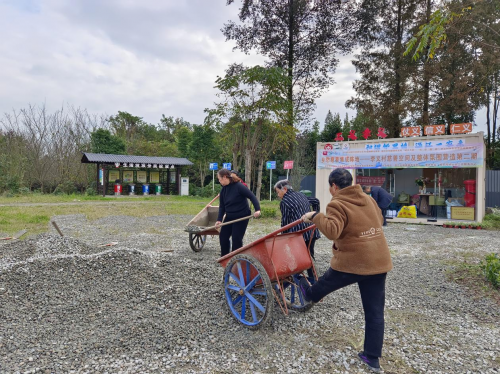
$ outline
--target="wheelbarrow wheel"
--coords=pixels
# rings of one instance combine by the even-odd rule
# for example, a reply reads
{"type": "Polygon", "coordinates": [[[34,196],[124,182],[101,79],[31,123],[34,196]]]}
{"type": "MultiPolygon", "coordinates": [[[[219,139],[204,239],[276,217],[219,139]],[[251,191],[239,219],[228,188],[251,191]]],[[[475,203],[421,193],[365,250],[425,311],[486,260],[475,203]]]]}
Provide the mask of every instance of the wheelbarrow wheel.
{"type": "Polygon", "coordinates": [[[303,277],[299,274],[293,276],[292,282],[283,281],[282,286],[284,290],[284,294],[287,306],[289,308],[295,311],[301,312],[305,312],[312,308],[313,304],[305,300],[299,286],[298,286],[300,278],[303,277]]]}
{"type": "Polygon", "coordinates": [[[225,295],[228,307],[231,313],[236,320],[250,329],[258,329],[271,318],[274,299],[271,282],[267,273],[261,263],[252,256],[244,254],[239,254],[232,258],[225,268],[223,282],[225,295]]]}
{"type": "Polygon", "coordinates": [[[196,252],[200,252],[203,248],[205,244],[206,240],[206,235],[203,235],[190,233],[189,236],[189,241],[191,249],[196,252]]]}

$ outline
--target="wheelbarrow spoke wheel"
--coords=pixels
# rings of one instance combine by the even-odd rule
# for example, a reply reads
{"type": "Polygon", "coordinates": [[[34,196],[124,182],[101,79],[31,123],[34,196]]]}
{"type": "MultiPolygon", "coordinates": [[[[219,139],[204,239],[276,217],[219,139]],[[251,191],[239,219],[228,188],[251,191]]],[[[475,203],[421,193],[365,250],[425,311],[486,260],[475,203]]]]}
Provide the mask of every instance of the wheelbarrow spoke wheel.
{"type": "Polygon", "coordinates": [[[300,312],[305,312],[312,308],[313,304],[305,300],[299,286],[298,286],[301,275],[294,275],[292,281],[293,282],[283,281],[282,285],[284,290],[285,299],[287,304],[287,307],[293,310],[300,312]]]}
{"type": "Polygon", "coordinates": [[[190,233],[189,236],[189,241],[191,249],[196,252],[200,252],[203,248],[205,244],[206,240],[206,235],[203,235],[190,233]]]}
{"type": "Polygon", "coordinates": [[[264,268],[259,261],[250,255],[240,254],[233,257],[227,265],[224,272],[224,291],[228,307],[234,318],[247,327],[251,329],[257,329],[268,320],[271,316],[273,308],[273,294],[270,280],[264,268]]]}

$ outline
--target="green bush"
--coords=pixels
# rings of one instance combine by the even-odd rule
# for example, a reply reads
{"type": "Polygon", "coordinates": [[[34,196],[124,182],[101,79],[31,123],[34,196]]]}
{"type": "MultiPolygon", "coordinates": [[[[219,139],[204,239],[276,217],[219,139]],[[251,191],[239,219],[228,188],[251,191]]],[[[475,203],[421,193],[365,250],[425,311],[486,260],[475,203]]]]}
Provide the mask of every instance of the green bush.
{"type": "Polygon", "coordinates": [[[3,191],[10,192],[10,194],[14,194],[18,193],[20,187],[19,178],[15,177],[12,177],[7,175],[7,176],[0,177],[0,191],[3,191]]]}
{"type": "Polygon", "coordinates": [[[92,187],[88,187],[85,192],[86,195],[89,196],[96,196],[97,194],[97,193],[96,189],[92,187]]]}
{"type": "Polygon", "coordinates": [[[277,212],[276,209],[272,208],[261,207],[261,214],[263,218],[274,218],[277,216],[277,212]]]}
{"type": "Polygon", "coordinates": [[[214,189],[213,191],[212,187],[213,188],[211,184],[208,185],[202,188],[198,187],[192,190],[193,192],[189,191],[195,196],[206,197],[208,198],[213,197],[220,193],[222,186],[219,184],[215,184],[214,189]]]}
{"type": "Polygon", "coordinates": [[[495,288],[500,288],[500,256],[494,253],[490,253],[481,264],[481,267],[487,280],[492,283],[495,288]]]}
{"type": "Polygon", "coordinates": [[[76,193],[77,190],[75,185],[72,181],[68,180],[67,180],[57,186],[54,192],[54,194],[63,194],[70,195],[76,193]]]}
{"type": "Polygon", "coordinates": [[[496,214],[486,214],[484,218],[482,224],[485,228],[490,229],[499,230],[500,228],[500,215],[496,214]]]}
{"type": "Polygon", "coordinates": [[[23,187],[19,188],[19,191],[18,191],[20,195],[27,195],[31,193],[30,189],[27,187],[23,187]]]}

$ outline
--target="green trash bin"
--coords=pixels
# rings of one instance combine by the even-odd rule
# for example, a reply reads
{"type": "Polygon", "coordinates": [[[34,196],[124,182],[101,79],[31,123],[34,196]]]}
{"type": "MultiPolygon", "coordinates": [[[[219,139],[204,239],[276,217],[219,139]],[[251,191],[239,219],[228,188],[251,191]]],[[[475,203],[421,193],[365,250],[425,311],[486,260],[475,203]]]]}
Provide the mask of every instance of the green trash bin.
{"type": "Polygon", "coordinates": [[[312,191],[308,190],[302,190],[298,191],[300,192],[307,196],[307,197],[311,197],[312,195],[312,191]]]}
{"type": "Polygon", "coordinates": [[[156,195],[161,195],[161,188],[162,190],[161,186],[162,187],[160,184],[156,184],[158,185],[155,185],[155,191],[156,195]]]}

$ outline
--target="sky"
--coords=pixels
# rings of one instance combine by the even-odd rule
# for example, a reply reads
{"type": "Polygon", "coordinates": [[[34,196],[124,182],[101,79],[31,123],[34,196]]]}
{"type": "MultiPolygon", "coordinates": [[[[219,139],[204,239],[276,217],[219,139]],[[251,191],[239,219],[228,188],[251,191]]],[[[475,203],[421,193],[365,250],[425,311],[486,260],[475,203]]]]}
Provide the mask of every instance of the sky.
{"type": "MultiPolygon", "coordinates": [[[[228,20],[236,21],[240,0],[226,7],[226,0],[0,0],[0,115],[32,105],[44,105],[50,111],[69,106],[85,109],[92,114],[112,115],[125,111],[143,118],[147,123],[159,124],[162,115],[180,117],[193,124],[202,124],[205,117],[204,108],[213,108],[217,98],[214,86],[217,76],[223,76],[226,68],[232,63],[242,63],[248,66],[262,64],[264,58],[256,54],[246,55],[239,51],[233,51],[234,42],[226,41],[220,30],[228,20]]],[[[351,86],[357,75],[351,63],[352,56],[339,56],[340,62],[334,76],[336,83],[318,99],[314,117],[323,125],[328,109],[344,118],[347,112],[351,118],[356,112],[345,108],[345,101],[356,94],[351,86]]],[[[484,122],[480,114],[477,119],[478,124],[484,122]]],[[[485,131],[485,127],[479,126],[478,131],[485,131]]]]}

